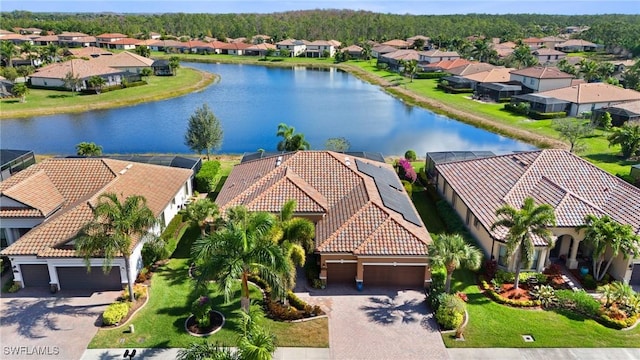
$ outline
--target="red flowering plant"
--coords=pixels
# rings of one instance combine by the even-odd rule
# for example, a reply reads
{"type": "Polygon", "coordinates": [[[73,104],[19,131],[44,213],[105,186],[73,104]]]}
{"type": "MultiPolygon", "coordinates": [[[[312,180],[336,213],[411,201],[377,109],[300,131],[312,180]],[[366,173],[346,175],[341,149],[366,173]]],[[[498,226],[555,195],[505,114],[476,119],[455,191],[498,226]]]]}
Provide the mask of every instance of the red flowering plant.
{"type": "Polygon", "coordinates": [[[398,173],[401,179],[403,179],[413,183],[417,180],[417,175],[411,164],[409,160],[403,158],[398,161],[398,173]]]}

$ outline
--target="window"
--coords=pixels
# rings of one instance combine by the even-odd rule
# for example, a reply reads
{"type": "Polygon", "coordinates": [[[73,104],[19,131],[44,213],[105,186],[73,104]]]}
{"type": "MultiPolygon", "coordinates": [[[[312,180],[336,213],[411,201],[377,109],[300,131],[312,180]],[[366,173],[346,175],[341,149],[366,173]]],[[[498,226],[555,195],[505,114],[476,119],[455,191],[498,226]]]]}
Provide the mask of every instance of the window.
{"type": "Polygon", "coordinates": [[[467,209],[466,216],[466,225],[468,226],[470,224],[470,220],[472,215],[470,209],[467,209]]]}
{"type": "Polygon", "coordinates": [[[474,217],[474,227],[477,228],[479,227],[479,221],[477,217],[474,217]]]}
{"type": "Polygon", "coordinates": [[[498,264],[501,266],[508,266],[507,250],[506,245],[499,245],[498,264]]]}
{"type": "Polygon", "coordinates": [[[523,263],[521,265],[521,269],[525,270],[536,269],[537,267],[538,262],[540,253],[540,250],[536,249],[535,251],[534,249],[533,260],[531,266],[529,267],[525,266],[528,265],[523,263]]]}

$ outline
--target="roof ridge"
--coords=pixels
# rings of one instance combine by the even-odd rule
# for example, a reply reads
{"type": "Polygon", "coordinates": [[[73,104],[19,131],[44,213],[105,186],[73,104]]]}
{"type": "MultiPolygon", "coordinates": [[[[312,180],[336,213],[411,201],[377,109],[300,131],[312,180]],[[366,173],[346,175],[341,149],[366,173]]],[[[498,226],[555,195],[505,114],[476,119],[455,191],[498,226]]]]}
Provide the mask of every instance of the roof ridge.
{"type": "Polygon", "coordinates": [[[287,167],[285,171],[285,175],[282,179],[288,179],[295,186],[301,191],[308,196],[321,207],[326,211],[328,210],[328,201],[326,197],[314,187],[306,181],[289,167],[287,167]],[[306,191],[300,183],[304,185],[308,186],[310,191],[306,191]]]}
{"type": "Polygon", "coordinates": [[[377,228],[368,235],[366,239],[359,244],[353,251],[354,254],[357,254],[361,252],[365,246],[374,240],[374,235],[382,231],[382,230],[389,222],[393,220],[391,216],[388,216],[377,228]]]}
{"type": "Polygon", "coordinates": [[[345,228],[355,220],[362,213],[370,206],[368,205],[375,204],[375,203],[369,199],[365,204],[356,211],[353,215],[343,222],[341,226],[337,227],[330,236],[325,239],[319,246],[317,246],[318,249],[322,247],[335,239],[342,231],[345,228]]]}
{"type": "Polygon", "coordinates": [[[518,187],[526,176],[527,175],[531,172],[536,162],[539,160],[540,156],[543,152],[543,150],[540,150],[540,152],[538,156],[531,162],[522,174],[514,184],[504,196],[502,200],[508,203],[507,199],[511,197],[512,193],[516,192],[516,187],[518,187]]]}

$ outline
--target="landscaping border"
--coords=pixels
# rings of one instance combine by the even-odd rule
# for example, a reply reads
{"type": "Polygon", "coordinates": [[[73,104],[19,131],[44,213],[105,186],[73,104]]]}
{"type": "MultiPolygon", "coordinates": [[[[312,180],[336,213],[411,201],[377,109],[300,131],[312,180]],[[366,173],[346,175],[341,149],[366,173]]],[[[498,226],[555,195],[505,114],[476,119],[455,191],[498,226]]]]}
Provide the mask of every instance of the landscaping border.
{"type": "Polygon", "coordinates": [[[185,320],[184,327],[187,333],[191,335],[191,336],[200,337],[207,337],[212,335],[221,330],[224,326],[226,322],[226,317],[220,312],[216,310],[212,310],[209,312],[214,312],[218,314],[222,317],[222,323],[221,325],[210,332],[209,333],[201,334],[194,333],[190,331],[189,330],[187,325],[189,321],[189,319],[193,318],[195,315],[191,315],[185,320]]]}
{"type": "MultiPolygon", "coordinates": [[[[99,328],[104,329],[108,329],[108,330],[121,328],[125,326],[138,312],[146,306],[149,301],[150,294],[149,290],[149,286],[145,285],[141,285],[145,287],[146,295],[144,303],[136,309],[133,313],[129,314],[124,322],[120,324],[111,326],[102,326],[99,328]]],[[[102,314],[100,316],[102,319],[102,314]]]]}

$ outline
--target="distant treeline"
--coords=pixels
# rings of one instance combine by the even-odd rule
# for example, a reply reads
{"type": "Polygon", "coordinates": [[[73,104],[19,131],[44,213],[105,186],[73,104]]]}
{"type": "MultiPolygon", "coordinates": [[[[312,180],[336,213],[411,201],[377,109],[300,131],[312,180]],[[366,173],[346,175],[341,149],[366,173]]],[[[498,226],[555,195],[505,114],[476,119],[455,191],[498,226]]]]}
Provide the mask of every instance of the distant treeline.
{"type": "MultiPolygon", "coordinates": [[[[462,38],[473,35],[483,35],[489,38],[498,37],[504,40],[514,40],[532,36],[539,37],[559,34],[566,26],[590,26],[590,30],[579,36],[595,43],[625,47],[630,50],[640,47],[640,15],[550,15],[528,14],[495,15],[479,14],[457,15],[404,15],[375,13],[366,11],[338,10],[310,10],[265,14],[187,14],[183,13],[155,14],[73,13],[33,13],[24,11],[4,12],[0,15],[2,27],[8,29],[15,27],[36,27],[44,30],[63,31],[76,31],[94,35],[107,32],[120,32],[131,36],[142,33],[154,32],[179,36],[197,37],[208,36],[221,39],[253,36],[257,34],[270,35],[278,41],[286,38],[309,39],[335,39],[349,44],[369,40],[383,41],[390,39],[424,35],[436,39],[462,38]]],[[[148,11],[153,11],[152,2],[148,11]]],[[[550,3],[543,6],[554,6],[550,3]]]]}

